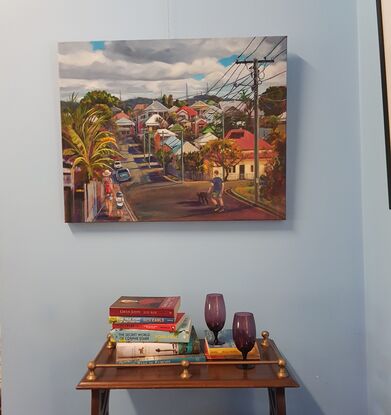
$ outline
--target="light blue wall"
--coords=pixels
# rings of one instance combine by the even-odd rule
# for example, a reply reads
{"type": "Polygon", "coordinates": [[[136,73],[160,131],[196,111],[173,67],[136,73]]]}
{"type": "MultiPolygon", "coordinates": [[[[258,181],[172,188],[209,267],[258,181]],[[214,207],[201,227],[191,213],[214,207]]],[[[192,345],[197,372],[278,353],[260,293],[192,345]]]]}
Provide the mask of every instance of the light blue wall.
{"type": "MultiPolygon", "coordinates": [[[[289,413],[299,415],[366,414],[364,303],[362,255],[357,32],[355,0],[196,1],[172,1],[35,0],[3,0],[0,25],[2,43],[0,73],[2,203],[0,208],[1,295],[4,359],[4,415],[60,415],[87,414],[90,409],[88,392],[75,392],[74,387],[84,372],[85,365],[103,341],[108,328],[106,318],[108,305],[121,294],[178,294],[182,296],[184,310],[191,314],[198,330],[203,330],[203,302],[206,292],[221,291],[225,294],[229,320],[235,310],[252,310],[255,314],[259,331],[267,328],[289,360],[302,385],[301,389],[287,393],[289,413]],[[56,50],[56,41],[178,37],[247,36],[254,35],[289,35],[288,221],[272,223],[183,223],[69,226],[62,223],[61,159],[56,50]]],[[[125,414],[190,414],[259,414],[265,403],[265,394],[257,391],[157,391],[129,393],[117,392],[112,395],[113,415],[125,414]]]]}
{"type": "Polygon", "coordinates": [[[368,402],[371,415],[387,415],[391,413],[391,357],[389,351],[391,347],[391,332],[390,327],[391,305],[391,275],[389,267],[390,263],[391,231],[391,212],[388,207],[384,134],[380,75],[376,12],[375,1],[359,0],[359,6],[360,80],[361,130],[362,165],[364,261],[366,304],[367,350],[368,402]]]}

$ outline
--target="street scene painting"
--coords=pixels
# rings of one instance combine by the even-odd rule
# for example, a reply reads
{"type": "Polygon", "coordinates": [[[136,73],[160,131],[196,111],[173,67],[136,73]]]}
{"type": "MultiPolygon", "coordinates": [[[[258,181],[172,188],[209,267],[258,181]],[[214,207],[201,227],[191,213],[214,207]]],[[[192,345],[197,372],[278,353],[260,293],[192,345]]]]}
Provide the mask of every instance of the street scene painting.
{"type": "Polygon", "coordinates": [[[65,222],[71,223],[155,221],[257,221],[286,219],[287,38],[283,36],[263,37],[71,42],[58,43],[60,84],[62,156],[65,222]]]}

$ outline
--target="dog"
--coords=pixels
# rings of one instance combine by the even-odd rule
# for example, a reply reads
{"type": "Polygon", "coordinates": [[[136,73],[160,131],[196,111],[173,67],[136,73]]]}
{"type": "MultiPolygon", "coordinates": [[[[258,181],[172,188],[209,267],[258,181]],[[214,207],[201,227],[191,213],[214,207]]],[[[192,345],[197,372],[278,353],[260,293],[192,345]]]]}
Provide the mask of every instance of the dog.
{"type": "Polygon", "coordinates": [[[209,203],[208,197],[208,193],[206,192],[198,192],[197,194],[198,198],[198,202],[203,205],[208,205],[209,203]]]}

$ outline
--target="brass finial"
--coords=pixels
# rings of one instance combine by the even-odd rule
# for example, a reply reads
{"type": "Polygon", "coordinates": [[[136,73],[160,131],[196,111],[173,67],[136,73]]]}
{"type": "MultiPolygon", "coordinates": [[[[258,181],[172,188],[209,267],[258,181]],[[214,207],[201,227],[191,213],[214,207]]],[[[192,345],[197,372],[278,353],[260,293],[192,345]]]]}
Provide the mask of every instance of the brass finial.
{"type": "Polygon", "coordinates": [[[279,359],[278,361],[279,369],[278,374],[278,378],[284,378],[288,377],[288,373],[286,369],[286,361],[283,359],[279,359]]]}
{"type": "Polygon", "coordinates": [[[110,334],[108,334],[107,337],[107,349],[111,349],[115,347],[115,342],[112,341],[112,338],[110,334]]]}
{"type": "Polygon", "coordinates": [[[269,347],[269,332],[267,331],[262,331],[261,335],[263,339],[261,342],[261,345],[264,347],[269,347]]]}
{"type": "Polygon", "coordinates": [[[190,362],[186,360],[182,360],[181,363],[181,367],[182,365],[183,370],[180,375],[181,378],[184,379],[189,379],[191,376],[191,374],[188,369],[190,365],[190,362]]]}
{"type": "Polygon", "coordinates": [[[96,379],[95,371],[96,366],[94,361],[90,361],[87,366],[88,370],[89,370],[88,373],[87,377],[86,377],[88,381],[95,381],[96,379]]]}

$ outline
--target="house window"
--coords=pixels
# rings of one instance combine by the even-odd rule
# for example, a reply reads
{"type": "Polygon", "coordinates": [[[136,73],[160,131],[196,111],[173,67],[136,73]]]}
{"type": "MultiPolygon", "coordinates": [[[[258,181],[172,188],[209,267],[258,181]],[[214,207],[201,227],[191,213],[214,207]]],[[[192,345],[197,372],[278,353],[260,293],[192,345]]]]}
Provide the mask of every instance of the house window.
{"type": "Polygon", "coordinates": [[[236,166],[233,166],[232,169],[232,173],[236,173],[236,166]]]}
{"type": "Polygon", "coordinates": [[[254,172],[254,165],[251,165],[251,172],[254,172]]]}

